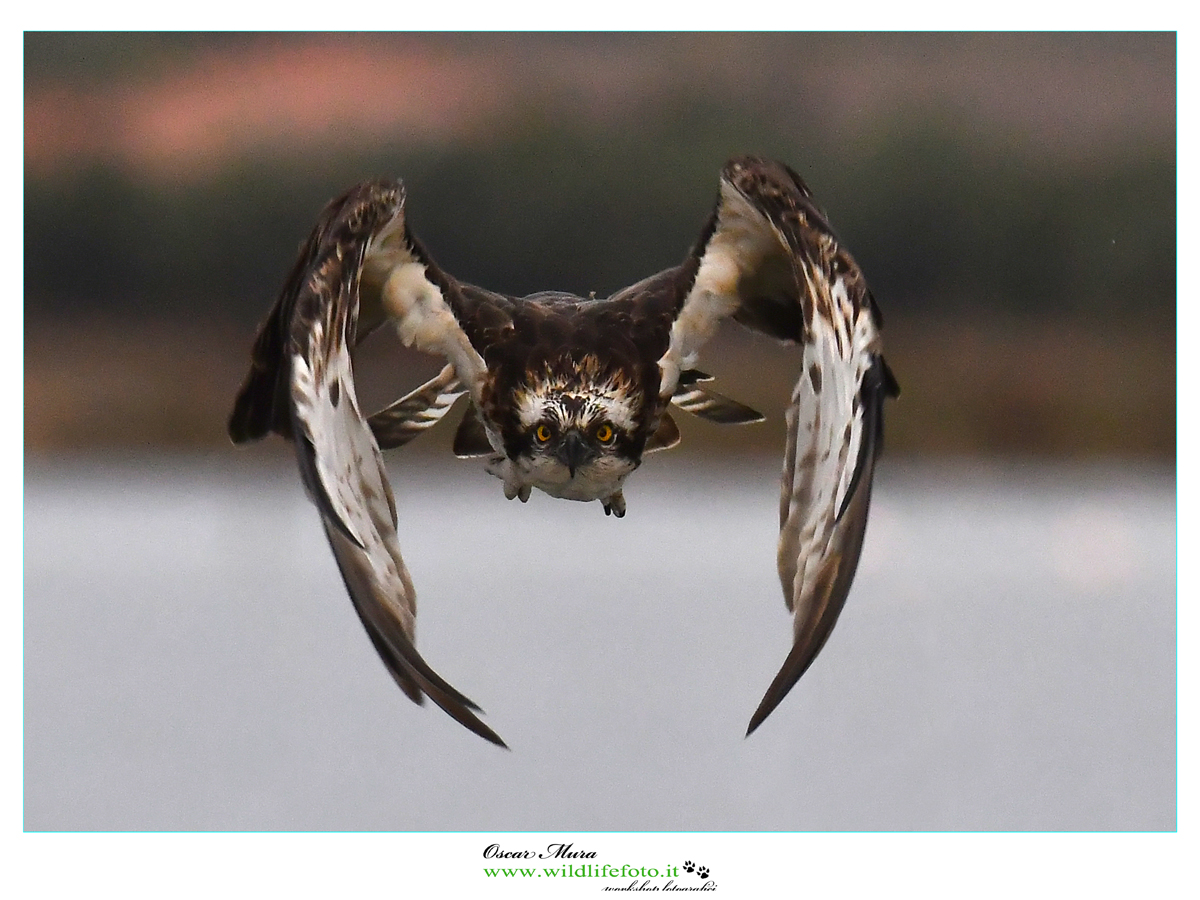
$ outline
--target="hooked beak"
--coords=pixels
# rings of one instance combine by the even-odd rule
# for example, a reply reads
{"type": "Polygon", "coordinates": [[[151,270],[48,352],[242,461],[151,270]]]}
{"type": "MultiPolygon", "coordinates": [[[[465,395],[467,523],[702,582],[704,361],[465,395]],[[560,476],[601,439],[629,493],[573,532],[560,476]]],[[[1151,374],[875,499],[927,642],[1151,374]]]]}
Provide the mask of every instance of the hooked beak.
{"type": "Polygon", "coordinates": [[[555,449],[553,456],[568,468],[572,480],[578,468],[598,455],[598,453],[588,442],[578,430],[570,429],[566,434],[555,449]]]}

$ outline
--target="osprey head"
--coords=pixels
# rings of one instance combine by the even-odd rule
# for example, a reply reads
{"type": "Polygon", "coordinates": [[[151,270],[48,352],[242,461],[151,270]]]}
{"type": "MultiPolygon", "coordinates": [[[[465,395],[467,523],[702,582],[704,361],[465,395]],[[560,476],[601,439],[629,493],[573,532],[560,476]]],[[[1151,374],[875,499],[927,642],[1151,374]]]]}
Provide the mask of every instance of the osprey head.
{"type": "Polygon", "coordinates": [[[530,371],[513,396],[515,416],[510,427],[516,432],[505,436],[510,458],[528,474],[530,483],[556,496],[588,500],[610,495],[639,464],[645,440],[640,428],[643,394],[620,369],[602,366],[596,355],[588,354],[579,359],[565,358],[530,371]]]}

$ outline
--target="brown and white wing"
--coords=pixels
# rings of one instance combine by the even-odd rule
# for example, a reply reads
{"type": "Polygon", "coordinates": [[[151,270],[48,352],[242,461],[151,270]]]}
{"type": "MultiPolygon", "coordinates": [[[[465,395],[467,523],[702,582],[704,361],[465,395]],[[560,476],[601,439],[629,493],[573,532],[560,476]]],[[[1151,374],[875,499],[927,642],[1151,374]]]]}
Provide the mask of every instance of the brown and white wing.
{"type": "Polygon", "coordinates": [[[368,423],[381,449],[394,449],[405,445],[420,434],[437,424],[451,409],[459,398],[466,392],[459,382],[454,367],[447,365],[437,376],[388,406],[369,416],[368,423]]]}
{"type": "Polygon", "coordinates": [[[705,382],[713,380],[711,376],[693,369],[682,371],[670,403],[691,414],[719,424],[751,424],[763,422],[765,418],[761,413],[705,386],[705,382]]]}
{"type": "Polygon", "coordinates": [[[444,296],[456,288],[424,255],[404,227],[404,191],[398,182],[376,181],[357,186],[327,205],[255,343],[251,371],[238,397],[229,424],[230,436],[238,443],[276,432],[293,439],[303,483],[317,508],[352,602],[373,644],[394,679],[410,698],[421,704],[425,695],[471,731],[503,747],[503,741],[475,715],[479,708],[432,670],[415,648],[415,593],[400,550],[395,502],[376,440],[360,409],[356,395],[351,352],[360,336],[390,317],[407,343],[446,356],[450,364],[440,387],[477,381],[483,368],[444,296]]]}
{"type": "Polygon", "coordinates": [[[678,391],[681,377],[723,320],[731,318],[752,329],[800,346],[803,365],[787,411],[787,440],[781,490],[778,568],[787,606],[794,616],[794,645],[749,723],[748,734],[758,727],[806,671],[827,640],[844,605],[859,558],[866,524],[874,463],[882,445],[882,400],[899,392],[882,356],[880,315],[857,264],[838,241],[799,176],[783,164],[747,157],[730,160],[722,172],[718,202],[690,262],[678,270],[692,281],[672,328],[670,346],[660,362],[663,398],[678,391]]]}

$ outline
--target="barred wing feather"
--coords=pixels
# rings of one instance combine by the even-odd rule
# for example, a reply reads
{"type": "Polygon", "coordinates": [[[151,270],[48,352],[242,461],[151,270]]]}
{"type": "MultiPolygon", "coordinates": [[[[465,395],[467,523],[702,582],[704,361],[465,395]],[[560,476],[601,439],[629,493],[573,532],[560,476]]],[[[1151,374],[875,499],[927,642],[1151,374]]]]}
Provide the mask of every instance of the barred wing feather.
{"type": "Polygon", "coordinates": [[[841,246],[798,175],[781,164],[750,157],[733,159],[723,169],[717,206],[693,255],[700,260],[691,287],[673,326],[669,349],[661,361],[663,397],[676,391],[701,350],[722,321],[731,318],[752,329],[801,347],[802,369],[787,411],[787,441],[781,487],[778,568],[786,603],[794,619],[794,645],[751,720],[747,734],[755,730],[807,670],[826,641],[844,605],[858,561],[865,530],[874,465],[882,440],[882,402],[899,391],[882,357],[879,314],[857,264],[841,246]]]}
{"type": "MultiPolygon", "coordinates": [[[[361,300],[370,315],[382,318],[376,289],[360,298],[365,263],[382,236],[392,240],[391,254],[403,253],[403,188],[396,182],[369,182],[356,187],[326,207],[255,347],[264,349],[238,399],[230,424],[235,441],[276,431],[294,438],[302,481],[320,513],[328,539],[355,608],[377,652],[400,687],[418,704],[426,695],[461,724],[492,743],[504,746],[503,741],[475,715],[478,707],[434,672],[415,649],[415,591],[400,551],[395,503],[377,441],[361,412],[355,390],[351,352],[356,342],[361,300]],[[278,405],[262,399],[279,397],[285,384],[291,421],[278,421],[278,405]],[[262,334],[276,335],[286,331],[286,340],[262,338],[262,334]],[[261,420],[269,413],[277,418],[261,420]]],[[[449,388],[456,378],[452,371],[438,389],[449,388]]],[[[437,341],[462,342],[458,335],[436,337],[437,341]]],[[[430,294],[428,286],[412,288],[430,294]]],[[[445,321],[445,308],[435,311],[445,321]]]]}

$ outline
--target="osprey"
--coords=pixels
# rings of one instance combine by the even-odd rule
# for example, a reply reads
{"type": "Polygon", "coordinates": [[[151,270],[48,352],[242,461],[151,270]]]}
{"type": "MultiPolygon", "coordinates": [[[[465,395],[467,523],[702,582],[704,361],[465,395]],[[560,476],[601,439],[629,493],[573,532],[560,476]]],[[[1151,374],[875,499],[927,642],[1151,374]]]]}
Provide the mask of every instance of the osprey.
{"type": "Polygon", "coordinates": [[[504,741],[476,715],[480,708],[433,671],[414,647],[415,592],[400,551],[395,503],[380,451],[402,445],[440,420],[464,393],[470,401],[452,445],[457,456],[486,456],[486,470],[501,480],[506,498],[527,500],[534,487],[556,498],[601,502],[606,515],[625,515],[624,484],[646,454],[679,442],[671,406],[723,424],[761,420],[755,411],[709,389],[709,377],[694,368],[700,351],[726,319],[798,347],[803,359],[787,413],[787,439],[781,489],[778,567],[787,606],[794,617],[794,645],[750,721],[747,735],[777,706],[822,649],[844,605],[860,555],[876,458],[881,450],[883,400],[899,391],[881,353],[881,315],[858,266],[839,242],[799,176],[782,163],[741,156],[724,165],[714,210],[683,263],[601,299],[548,292],[513,298],[459,281],[440,268],[406,224],[405,190],[399,181],[377,180],[357,185],[327,204],[254,343],[251,367],[231,415],[228,432],[236,444],[276,433],[294,442],[303,484],[317,508],[352,602],[376,650],[401,689],[417,704],[427,696],[469,730],[502,747],[504,741]],[[437,377],[376,414],[364,418],[356,396],[351,355],[358,342],[388,322],[406,345],[446,359],[437,377]]]}

